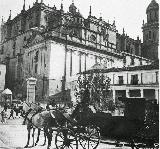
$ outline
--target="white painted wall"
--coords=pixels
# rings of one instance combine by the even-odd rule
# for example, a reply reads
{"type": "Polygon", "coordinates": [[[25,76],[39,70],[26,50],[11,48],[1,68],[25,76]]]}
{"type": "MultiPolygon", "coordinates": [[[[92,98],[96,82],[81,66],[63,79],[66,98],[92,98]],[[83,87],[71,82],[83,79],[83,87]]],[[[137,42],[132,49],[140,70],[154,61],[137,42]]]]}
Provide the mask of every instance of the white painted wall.
{"type": "Polygon", "coordinates": [[[6,65],[2,64],[0,64],[0,91],[3,91],[5,86],[5,81],[6,69],[6,65]]]}

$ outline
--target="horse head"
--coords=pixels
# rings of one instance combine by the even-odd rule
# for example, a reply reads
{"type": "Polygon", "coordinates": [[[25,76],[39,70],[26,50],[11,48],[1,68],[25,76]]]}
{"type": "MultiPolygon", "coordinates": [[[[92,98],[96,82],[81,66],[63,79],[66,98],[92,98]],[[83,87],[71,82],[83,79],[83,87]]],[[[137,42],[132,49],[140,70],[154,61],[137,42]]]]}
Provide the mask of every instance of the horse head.
{"type": "Polygon", "coordinates": [[[24,113],[27,113],[30,108],[31,110],[31,107],[29,103],[25,102],[23,102],[22,107],[23,105],[22,109],[24,113]]]}

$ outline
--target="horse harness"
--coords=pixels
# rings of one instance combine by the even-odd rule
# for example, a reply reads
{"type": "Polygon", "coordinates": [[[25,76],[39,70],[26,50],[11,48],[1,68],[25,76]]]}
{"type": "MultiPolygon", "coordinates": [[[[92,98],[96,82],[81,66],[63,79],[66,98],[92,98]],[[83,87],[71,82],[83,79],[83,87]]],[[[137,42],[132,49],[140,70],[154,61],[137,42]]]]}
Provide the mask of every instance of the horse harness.
{"type": "Polygon", "coordinates": [[[34,113],[33,114],[29,119],[28,115],[32,112],[30,111],[34,111],[35,110],[31,109],[27,112],[27,113],[25,117],[25,122],[27,118],[27,120],[28,120],[30,125],[27,127],[33,128],[33,126],[39,129],[36,125],[32,123],[32,120],[35,115],[43,111],[42,109],[40,110],[35,111],[36,112],[34,113]]]}

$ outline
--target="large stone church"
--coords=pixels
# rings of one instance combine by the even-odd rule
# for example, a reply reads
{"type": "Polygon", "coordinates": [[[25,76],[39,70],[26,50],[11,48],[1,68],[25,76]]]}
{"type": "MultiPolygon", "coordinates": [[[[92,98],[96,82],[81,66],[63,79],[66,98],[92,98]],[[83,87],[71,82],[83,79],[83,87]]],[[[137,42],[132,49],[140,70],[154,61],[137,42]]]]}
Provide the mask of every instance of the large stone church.
{"type": "MultiPolygon", "coordinates": [[[[142,54],[143,53],[144,50],[149,50],[145,47],[145,43],[141,43],[139,37],[135,40],[126,35],[124,30],[122,34],[117,32],[115,21],[112,23],[106,22],[102,17],[98,18],[92,15],[92,9],[90,6],[88,17],[84,18],[72,1],[67,12],[63,11],[63,4],[61,4],[60,8],[50,7],[43,3],[43,1],[39,2],[36,0],[32,7],[26,9],[24,0],[23,10],[16,16],[12,20],[11,15],[11,11],[7,21],[6,22],[2,19],[1,29],[0,54],[0,60],[6,63],[6,87],[11,89],[15,96],[26,97],[26,78],[33,77],[37,78],[36,93],[36,100],[42,100],[63,90],[74,90],[75,86],[76,75],[87,70],[99,67],[108,68],[120,68],[132,66],[146,65],[152,62],[152,58],[142,54]],[[142,49],[143,44],[143,50],[142,49]]],[[[145,34],[150,26],[144,24],[143,29],[143,33],[145,34]]],[[[157,31],[154,39],[158,40],[157,31]]],[[[151,11],[152,9],[148,7],[147,13],[151,11]]],[[[158,4],[153,0],[150,5],[154,3],[158,4]]],[[[146,39],[144,37],[144,41],[147,45],[146,39]]]]}

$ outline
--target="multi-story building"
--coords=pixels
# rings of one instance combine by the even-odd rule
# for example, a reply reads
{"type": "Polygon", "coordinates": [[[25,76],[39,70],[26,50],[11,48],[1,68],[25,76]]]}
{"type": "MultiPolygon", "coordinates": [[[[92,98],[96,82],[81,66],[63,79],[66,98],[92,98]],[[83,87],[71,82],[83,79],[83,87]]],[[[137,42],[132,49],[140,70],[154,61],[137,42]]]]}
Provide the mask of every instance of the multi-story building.
{"type": "Polygon", "coordinates": [[[145,98],[148,100],[157,100],[158,103],[159,101],[159,65],[158,63],[154,64],[156,63],[149,65],[136,66],[132,67],[115,68],[105,69],[94,69],[84,72],[87,73],[92,73],[92,74],[100,72],[104,74],[105,76],[110,78],[110,83],[111,87],[110,89],[112,93],[111,96],[115,102],[118,98],[118,97],[141,98],[145,98]]]}
{"type": "Polygon", "coordinates": [[[155,60],[159,59],[158,55],[159,39],[159,4],[154,0],[152,0],[150,4],[149,5],[146,10],[147,18],[147,23],[143,23],[145,22],[143,21],[142,31],[143,29],[143,37],[142,52],[142,56],[150,59],[155,60]]]}
{"type": "MultiPolygon", "coordinates": [[[[117,38],[116,36],[117,32],[115,22],[111,24],[105,21],[100,17],[99,19],[92,15],[92,11],[90,6],[89,14],[88,18],[84,18],[73,3],[69,7],[69,12],[64,12],[62,3],[60,8],[46,6],[42,0],[40,3],[36,0],[33,6],[27,10],[25,10],[25,3],[20,14],[13,19],[11,19],[11,13],[6,23],[2,22],[1,49],[1,59],[6,61],[7,68],[6,86],[15,92],[17,88],[21,91],[25,83],[25,78],[33,76],[37,78],[36,94],[39,99],[59,92],[68,86],[63,84],[68,84],[71,78],[78,73],[89,69],[96,64],[100,63],[109,69],[113,67],[118,68],[132,66],[146,65],[152,62],[148,59],[144,58],[140,56],[140,51],[139,46],[140,40],[133,41],[138,44],[131,50],[120,50],[116,48],[117,42],[117,38]],[[20,84],[15,85],[17,81],[20,84]],[[20,85],[21,87],[16,87],[20,85]]],[[[129,38],[126,35],[125,38],[129,38]]]]}

